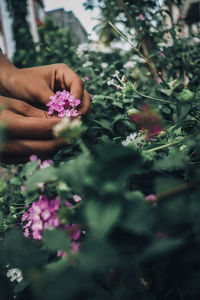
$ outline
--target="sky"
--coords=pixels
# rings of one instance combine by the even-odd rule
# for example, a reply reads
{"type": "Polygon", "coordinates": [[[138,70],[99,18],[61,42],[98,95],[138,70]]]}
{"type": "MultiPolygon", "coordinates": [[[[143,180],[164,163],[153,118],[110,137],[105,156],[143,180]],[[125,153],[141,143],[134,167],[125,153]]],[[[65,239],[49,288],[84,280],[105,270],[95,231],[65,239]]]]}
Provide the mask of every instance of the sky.
{"type": "Polygon", "coordinates": [[[63,8],[67,11],[71,10],[74,14],[79,20],[82,24],[88,33],[90,38],[95,40],[97,39],[97,35],[95,33],[92,29],[96,24],[97,26],[97,20],[93,20],[98,17],[99,12],[97,8],[95,11],[85,10],[83,6],[84,0],[56,0],[58,1],[52,0],[44,0],[45,10],[46,11],[47,11],[59,8],[63,8]]]}

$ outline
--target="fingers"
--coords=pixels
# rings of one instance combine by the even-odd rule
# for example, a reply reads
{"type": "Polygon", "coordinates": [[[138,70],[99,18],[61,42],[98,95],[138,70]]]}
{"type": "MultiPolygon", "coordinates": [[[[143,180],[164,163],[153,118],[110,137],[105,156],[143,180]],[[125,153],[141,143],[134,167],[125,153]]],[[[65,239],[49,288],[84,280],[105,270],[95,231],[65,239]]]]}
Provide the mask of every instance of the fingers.
{"type": "Polygon", "coordinates": [[[48,114],[47,110],[37,108],[23,101],[16,99],[8,98],[4,97],[0,97],[0,104],[3,104],[6,109],[16,114],[28,117],[47,118],[53,118],[48,114]]]}
{"type": "Polygon", "coordinates": [[[42,139],[49,139],[53,138],[53,127],[60,122],[60,119],[56,118],[47,118],[26,117],[18,115],[17,115],[11,112],[6,112],[6,130],[10,138],[27,139],[33,140],[42,139]]]}
{"type": "Polygon", "coordinates": [[[62,147],[66,144],[62,139],[51,140],[43,141],[18,140],[16,140],[18,139],[5,143],[7,144],[3,146],[0,157],[0,161],[6,163],[24,163],[28,161],[30,156],[30,155],[35,154],[39,157],[43,159],[44,158],[46,159],[51,157],[62,147]]]}
{"type": "Polygon", "coordinates": [[[35,96],[35,99],[39,102],[45,105],[44,106],[46,106],[46,104],[50,101],[50,97],[55,95],[55,94],[45,82],[38,90],[37,88],[37,92],[35,96]]]}
{"type": "Polygon", "coordinates": [[[84,91],[83,98],[78,110],[79,112],[79,114],[83,115],[87,113],[88,113],[89,110],[91,105],[91,98],[89,93],[85,90],[84,91]]]}

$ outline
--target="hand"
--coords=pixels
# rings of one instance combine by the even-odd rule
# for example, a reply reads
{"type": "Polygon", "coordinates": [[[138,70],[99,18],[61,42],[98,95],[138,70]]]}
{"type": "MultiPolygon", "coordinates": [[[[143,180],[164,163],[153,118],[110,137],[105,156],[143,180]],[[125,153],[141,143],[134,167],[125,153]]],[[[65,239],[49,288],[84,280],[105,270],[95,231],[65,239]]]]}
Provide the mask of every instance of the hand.
{"type": "Polygon", "coordinates": [[[36,108],[22,101],[14,99],[4,97],[0,97],[0,106],[4,107],[0,114],[0,124],[6,124],[6,132],[9,139],[3,146],[0,156],[0,161],[7,163],[22,163],[27,162],[31,154],[35,154],[41,158],[46,158],[51,156],[55,154],[65,143],[60,139],[53,138],[52,128],[61,121],[60,119],[55,117],[50,117],[46,111],[36,108]]]}
{"type": "Polygon", "coordinates": [[[90,96],[85,89],[82,81],[77,74],[72,71],[67,65],[63,64],[54,64],[45,66],[29,68],[25,69],[16,69],[12,70],[12,74],[8,80],[7,83],[5,96],[9,96],[14,98],[21,99],[31,102],[32,104],[37,103],[35,102],[45,104],[49,102],[49,99],[56,91],[65,89],[71,92],[74,97],[81,100],[80,106],[78,110],[81,115],[86,114],[90,107],[90,96]]]}

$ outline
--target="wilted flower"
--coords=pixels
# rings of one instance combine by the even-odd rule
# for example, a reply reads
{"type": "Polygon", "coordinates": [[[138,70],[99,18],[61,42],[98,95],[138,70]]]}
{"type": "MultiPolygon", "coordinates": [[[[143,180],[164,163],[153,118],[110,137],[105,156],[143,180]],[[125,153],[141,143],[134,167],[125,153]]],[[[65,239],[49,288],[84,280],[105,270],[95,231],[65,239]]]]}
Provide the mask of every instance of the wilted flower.
{"type": "Polygon", "coordinates": [[[155,136],[159,134],[162,130],[162,126],[160,117],[156,112],[152,111],[148,104],[147,105],[146,103],[141,106],[141,111],[138,113],[134,113],[129,115],[130,120],[135,123],[138,129],[140,129],[145,130],[147,139],[150,139],[155,136]]]}

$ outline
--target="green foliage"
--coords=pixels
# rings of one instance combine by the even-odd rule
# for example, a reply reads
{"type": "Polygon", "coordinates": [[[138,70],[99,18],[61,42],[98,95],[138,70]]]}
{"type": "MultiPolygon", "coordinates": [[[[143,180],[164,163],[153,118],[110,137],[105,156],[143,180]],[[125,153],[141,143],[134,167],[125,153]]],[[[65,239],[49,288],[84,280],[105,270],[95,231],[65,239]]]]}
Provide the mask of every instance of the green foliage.
{"type": "MultiPolygon", "coordinates": [[[[92,44],[75,52],[71,40],[48,21],[40,33],[42,40],[40,63],[70,61],[74,68],[82,78],[89,76],[85,81],[86,87],[92,95],[93,100],[90,114],[82,119],[86,129],[81,140],[74,144],[67,145],[54,157],[55,165],[40,169],[37,162],[30,162],[23,166],[19,166],[15,177],[6,182],[1,179],[0,188],[0,232],[1,236],[0,247],[0,287],[5,300],[14,295],[19,299],[77,300],[126,299],[199,299],[200,295],[199,283],[200,261],[199,257],[200,243],[200,211],[199,207],[200,191],[199,187],[200,179],[199,165],[200,161],[200,138],[199,134],[200,110],[200,89],[198,84],[199,70],[199,47],[194,40],[179,38],[174,28],[167,30],[158,24],[164,21],[159,7],[154,11],[156,1],[129,1],[125,1],[132,15],[137,17],[141,10],[146,17],[149,31],[152,40],[151,55],[156,68],[162,74],[162,82],[158,84],[147,68],[131,50],[124,54],[115,49],[110,53],[98,52],[92,44]],[[25,210],[26,205],[38,200],[39,195],[48,195],[52,199],[59,195],[62,201],[71,201],[73,194],[80,194],[84,200],[71,206],[63,206],[58,213],[62,227],[43,232],[43,239],[38,241],[23,237],[21,229],[21,217],[25,210]],[[162,123],[162,131],[150,137],[144,129],[130,121],[130,115],[144,116],[142,103],[149,103],[148,115],[162,123]],[[79,252],[72,252],[69,238],[63,228],[64,224],[79,224],[82,236],[77,240],[81,243],[79,252]],[[10,282],[6,275],[8,268],[21,268],[24,280],[20,283],[10,282]],[[65,250],[68,254],[63,258],[57,257],[56,250],[65,250]],[[172,40],[171,45],[166,44],[165,33],[171,34],[172,40]],[[127,61],[134,62],[133,66],[126,66],[127,61]],[[20,185],[25,185],[25,191],[20,191],[20,185]],[[68,51],[64,43],[71,43],[68,51]],[[150,22],[155,14],[155,24],[150,22]],[[44,184],[42,191],[40,183],[44,184]],[[165,56],[159,55],[161,51],[165,56]]],[[[103,12],[115,17],[121,10],[110,1],[104,1],[111,8],[106,12],[103,6],[103,12]]],[[[88,7],[93,5],[94,1],[88,1],[88,7]]],[[[141,20],[135,23],[142,28],[141,20]]],[[[95,2],[101,5],[103,1],[95,2]]]]}

